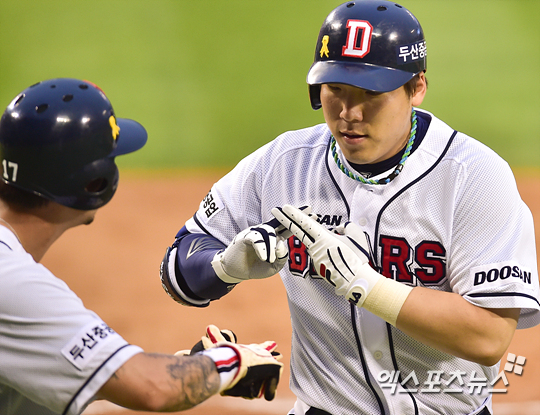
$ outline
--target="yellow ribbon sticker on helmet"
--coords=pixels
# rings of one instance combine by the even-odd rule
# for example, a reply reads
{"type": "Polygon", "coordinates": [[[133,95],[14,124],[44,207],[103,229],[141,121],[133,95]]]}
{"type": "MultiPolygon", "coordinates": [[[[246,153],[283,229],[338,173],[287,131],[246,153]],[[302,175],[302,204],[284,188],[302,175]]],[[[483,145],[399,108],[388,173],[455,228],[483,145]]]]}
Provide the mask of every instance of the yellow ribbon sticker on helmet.
{"type": "Polygon", "coordinates": [[[115,117],[112,114],[109,119],[109,122],[112,129],[112,135],[114,140],[116,140],[119,134],[120,130],[121,129],[117,126],[115,117]]]}
{"type": "Polygon", "coordinates": [[[329,55],[329,51],[328,47],[329,37],[330,36],[326,35],[322,38],[322,46],[320,51],[320,55],[322,58],[324,54],[328,59],[329,55]]]}

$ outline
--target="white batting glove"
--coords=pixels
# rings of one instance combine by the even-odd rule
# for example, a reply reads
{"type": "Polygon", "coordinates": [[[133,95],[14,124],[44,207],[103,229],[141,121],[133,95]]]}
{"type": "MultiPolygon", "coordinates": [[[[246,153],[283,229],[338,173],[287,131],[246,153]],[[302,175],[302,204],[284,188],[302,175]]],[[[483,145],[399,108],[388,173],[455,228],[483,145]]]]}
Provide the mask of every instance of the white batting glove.
{"type": "MultiPolygon", "coordinates": [[[[280,237],[286,240],[292,236],[293,234],[291,231],[282,224],[275,218],[274,218],[269,221],[264,223],[274,228],[278,237],[280,237]]],[[[302,211],[307,214],[311,214],[311,206],[306,205],[299,208],[302,211]]]]}
{"type": "Polygon", "coordinates": [[[368,257],[368,244],[364,233],[355,225],[351,223],[337,229],[338,234],[329,231],[312,218],[293,206],[285,205],[282,210],[276,208],[272,209],[273,215],[305,245],[319,275],[324,278],[335,287],[336,294],[342,295],[350,302],[371,312],[396,327],[398,316],[412,288],[406,285],[385,277],[370,267],[368,257]]]}
{"type": "Polygon", "coordinates": [[[342,235],[331,232],[321,225],[313,218],[291,205],[285,205],[281,210],[277,208],[272,209],[272,214],[306,246],[308,252],[314,263],[317,273],[335,287],[336,294],[344,296],[350,302],[360,307],[362,306],[368,294],[382,276],[370,267],[368,258],[369,252],[367,240],[362,230],[352,223],[347,224],[337,230],[342,235]]]}
{"type": "Polygon", "coordinates": [[[225,282],[235,284],[248,279],[262,279],[270,277],[278,273],[283,267],[287,261],[288,255],[288,250],[284,239],[276,234],[275,230],[272,226],[265,224],[260,224],[246,229],[239,233],[225,250],[216,254],[211,264],[218,277],[225,282]]]}

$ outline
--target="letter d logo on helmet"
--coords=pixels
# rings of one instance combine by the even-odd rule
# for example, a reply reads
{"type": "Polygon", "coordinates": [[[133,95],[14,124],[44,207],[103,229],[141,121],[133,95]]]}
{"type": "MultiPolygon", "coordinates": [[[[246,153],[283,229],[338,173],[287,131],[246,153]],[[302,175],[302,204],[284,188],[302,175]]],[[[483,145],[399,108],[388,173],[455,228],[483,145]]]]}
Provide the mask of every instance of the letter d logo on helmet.
{"type": "Polygon", "coordinates": [[[339,6],[328,15],[321,28],[317,42],[314,61],[307,75],[311,104],[314,110],[321,108],[320,93],[321,83],[341,83],[376,92],[388,92],[399,88],[419,73],[426,70],[426,44],[420,23],[410,11],[394,2],[382,0],[359,0],[347,2],[339,6]]]}

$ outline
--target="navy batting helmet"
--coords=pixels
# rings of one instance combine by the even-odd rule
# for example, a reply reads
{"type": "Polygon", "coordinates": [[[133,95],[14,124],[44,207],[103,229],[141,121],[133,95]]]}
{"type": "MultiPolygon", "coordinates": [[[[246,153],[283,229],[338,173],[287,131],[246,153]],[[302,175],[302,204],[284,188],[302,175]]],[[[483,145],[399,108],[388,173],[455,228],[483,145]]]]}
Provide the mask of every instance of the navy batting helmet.
{"type": "Polygon", "coordinates": [[[90,82],[67,78],[60,78],[41,82],[24,90],[9,104],[0,121],[0,155],[3,171],[2,178],[5,183],[36,194],[68,207],[83,210],[95,209],[104,205],[111,199],[117,188],[119,173],[113,157],[140,149],[146,143],[147,133],[143,126],[132,120],[116,118],[112,105],[102,90],[90,82]]]}
{"type": "Polygon", "coordinates": [[[321,83],[341,83],[376,92],[387,92],[399,88],[419,73],[426,70],[426,46],[423,31],[418,21],[410,11],[394,2],[382,0],[358,0],[348,2],[339,6],[328,15],[320,30],[315,53],[315,60],[307,75],[311,104],[314,110],[321,108],[320,95],[321,83]]]}

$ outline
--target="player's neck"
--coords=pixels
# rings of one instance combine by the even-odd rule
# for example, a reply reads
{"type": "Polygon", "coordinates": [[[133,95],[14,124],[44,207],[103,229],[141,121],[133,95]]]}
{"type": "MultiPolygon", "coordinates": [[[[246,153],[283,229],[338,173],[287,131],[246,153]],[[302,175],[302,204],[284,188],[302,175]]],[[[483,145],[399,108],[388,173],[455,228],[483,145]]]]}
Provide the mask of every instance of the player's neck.
{"type": "MultiPolygon", "coordinates": [[[[367,178],[379,175],[397,165],[401,159],[406,149],[406,142],[401,150],[396,154],[388,159],[374,164],[357,164],[347,160],[353,169],[367,178]]],[[[415,139],[410,152],[413,154],[422,142],[425,136],[431,121],[431,117],[421,112],[417,112],[418,117],[417,120],[417,129],[415,139]]]]}
{"type": "Polygon", "coordinates": [[[58,239],[69,226],[62,222],[51,220],[50,216],[44,212],[48,208],[41,208],[30,211],[21,211],[12,209],[1,203],[0,208],[0,225],[10,229],[15,235],[25,250],[33,257],[36,262],[40,261],[53,243],[58,239]]]}

